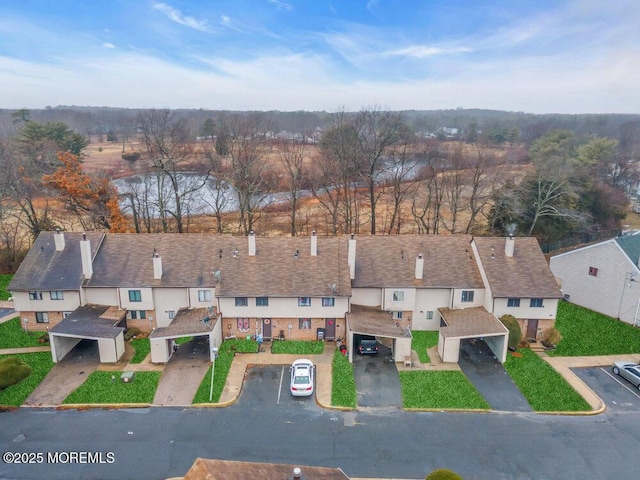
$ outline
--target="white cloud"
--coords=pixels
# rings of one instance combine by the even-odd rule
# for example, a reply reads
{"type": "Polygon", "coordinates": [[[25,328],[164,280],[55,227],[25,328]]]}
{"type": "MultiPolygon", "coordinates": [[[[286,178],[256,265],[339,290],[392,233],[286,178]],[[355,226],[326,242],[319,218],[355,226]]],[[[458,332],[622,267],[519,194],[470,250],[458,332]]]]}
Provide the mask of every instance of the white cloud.
{"type": "Polygon", "coordinates": [[[472,52],[472,49],[464,47],[438,47],[422,45],[416,45],[388,51],[382,53],[383,56],[405,56],[419,58],[424,58],[445,55],[459,54],[472,52]]]}
{"type": "Polygon", "coordinates": [[[156,2],[152,4],[153,8],[163,13],[171,20],[177,23],[199,31],[211,33],[213,31],[206,20],[198,20],[193,17],[184,15],[177,9],[165,3],[156,2]]]}
{"type": "Polygon", "coordinates": [[[115,49],[116,47],[115,45],[109,42],[104,42],[102,46],[105,48],[111,49],[115,49]]]}
{"type": "Polygon", "coordinates": [[[279,0],[268,0],[270,4],[274,5],[275,6],[280,10],[292,10],[292,5],[288,3],[283,2],[279,0]]]}

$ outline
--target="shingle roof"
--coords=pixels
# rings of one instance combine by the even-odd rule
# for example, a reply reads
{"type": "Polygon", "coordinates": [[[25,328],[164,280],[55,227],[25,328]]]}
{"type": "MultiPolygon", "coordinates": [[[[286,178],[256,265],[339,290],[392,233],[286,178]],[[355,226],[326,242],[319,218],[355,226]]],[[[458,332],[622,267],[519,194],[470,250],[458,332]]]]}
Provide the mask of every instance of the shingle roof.
{"type": "Polygon", "coordinates": [[[318,256],[310,256],[310,238],[272,238],[256,237],[256,256],[248,256],[248,238],[223,235],[191,234],[107,234],[93,265],[94,276],[85,282],[85,287],[180,287],[184,288],[215,287],[217,296],[349,296],[351,292],[348,269],[346,262],[346,241],[334,237],[318,238],[318,256]],[[153,259],[154,251],[160,256],[162,264],[162,278],[157,280],[153,278],[153,259]],[[217,282],[216,272],[220,272],[221,283],[217,282]],[[335,284],[335,295],[331,287],[335,284]],[[298,257],[293,257],[298,249],[298,257]]]}
{"type": "MultiPolygon", "coordinates": [[[[8,287],[8,291],[63,290],[79,290],[82,280],[82,273],[80,247],[80,243],[83,233],[64,232],[65,244],[63,251],[55,251],[54,232],[41,232],[37,239],[18,269],[8,287]]],[[[90,241],[92,254],[95,255],[104,234],[97,232],[89,232],[85,234],[90,241]]]]}
{"type": "Polygon", "coordinates": [[[178,310],[175,316],[171,322],[167,327],[161,327],[157,328],[150,334],[149,338],[165,338],[172,337],[189,336],[201,334],[207,334],[212,331],[217,321],[217,316],[206,308],[201,308],[189,309],[183,308],[178,310]]]}
{"type": "Polygon", "coordinates": [[[371,287],[404,287],[483,288],[483,283],[470,245],[471,235],[396,235],[394,236],[356,236],[356,276],[353,286],[362,288],[371,287]],[[416,258],[421,253],[424,259],[423,280],[415,280],[416,258]]]}
{"type": "MultiPolygon", "coordinates": [[[[197,458],[194,463],[184,477],[184,480],[254,480],[258,479],[281,480],[288,480],[292,478],[293,469],[298,465],[266,463],[235,461],[197,458]]],[[[315,479],[320,480],[349,480],[348,476],[339,468],[308,466],[300,466],[303,480],[315,479]]]]}
{"type": "Polygon", "coordinates": [[[496,237],[476,237],[474,241],[476,245],[481,263],[485,271],[490,288],[494,297],[503,298],[563,298],[560,289],[535,238],[531,237],[516,237],[512,240],[515,242],[514,253],[512,257],[507,257],[505,253],[505,246],[506,238],[496,237]]]}
{"type": "Polygon", "coordinates": [[[461,309],[442,308],[438,309],[446,325],[440,328],[440,333],[445,337],[466,337],[489,336],[502,335],[508,333],[508,329],[492,314],[487,311],[484,307],[473,307],[469,308],[461,309]]]}
{"type": "Polygon", "coordinates": [[[399,326],[395,322],[392,318],[391,312],[380,310],[379,307],[374,307],[355,305],[351,305],[351,312],[347,313],[347,319],[351,332],[392,338],[411,337],[410,331],[399,326]]]}
{"type": "Polygon", "coordinates": [[[615,238],[615,240],[621,248],[629,258],[634,265],[638,265],[640,258],[640,234],[633,234],[615,238]]]}
{"type": "Polygon", "coordinates": [[[125,317],[127,311],[121,310],[121,316],[117,319],[103,317],[106,312],[110,317],[113,313],[112,307],[101,305],[88,304],[79,307],[57,324],[49,330],[51,334],[71,335],[79,337],[102,338],[116,338],[125,328],[114,326],[118,323],[125,317]]]}

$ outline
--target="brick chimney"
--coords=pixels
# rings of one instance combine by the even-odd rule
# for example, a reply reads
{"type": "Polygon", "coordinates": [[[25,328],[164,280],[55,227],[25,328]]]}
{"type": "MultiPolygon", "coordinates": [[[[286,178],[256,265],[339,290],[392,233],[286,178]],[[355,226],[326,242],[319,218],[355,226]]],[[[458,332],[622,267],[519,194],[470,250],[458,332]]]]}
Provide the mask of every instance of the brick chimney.
{"type": "Polygon", "coordinates": [[[415,278],[420,280],[423,279],[424,261],[422,254],[419,254],[416,258],[415,274],[415,278]]]}
{"type": "Polygon", "coordinates": [[[506,257],[513,257],[514,253],[515,245],[515,240],[512,233],[507,238],[505,244],[505,253],[506,257]]]}
{"type": "Polygon", "coordinates": [[[162,268],[162,263],[160,255],[154,249],[153,260],[153,265],[154,279],[158,280],[162,278],[163,271],[162,268]]]}
{"type": "Polygon", "coordinates": [[[352,280],[355,279],[355,275],[356,253],[356,242],[354,234],[351,234],[348,245],[348,257],[347,259],[350,272],[350,277],[352,280]]]}
{"type": "Polygon", "coordinates": [[[256,239],[253,231],[250,231],[248,237],[248,255],[251,256],[255,256],[256,254],[256,239]]]}
{"type": "Polygon", "coordinates": [[[64,235],[60,229],[56,229],[56,233],[55,231],[54,236],[55,250],[58,251],[63,251],[65,247],[65,240],[64,235]]]}
{"type": "Polygon", "coordinates": [[[311,256],[317,256],[318,252],[318,248],[316,231],[314,230],[311,235],[311,242],[310,247],[311,245],[311,250],[310,252],[311,256]]]}
{"type": "Polygon", "coordinates": [[[92,266],[91,249],[90,242],[87,238],[84,232],[82,239],[80,242],[80,248],[82,268],[83,277],[86,279],[90,279],[93,273],[92,266]]]}

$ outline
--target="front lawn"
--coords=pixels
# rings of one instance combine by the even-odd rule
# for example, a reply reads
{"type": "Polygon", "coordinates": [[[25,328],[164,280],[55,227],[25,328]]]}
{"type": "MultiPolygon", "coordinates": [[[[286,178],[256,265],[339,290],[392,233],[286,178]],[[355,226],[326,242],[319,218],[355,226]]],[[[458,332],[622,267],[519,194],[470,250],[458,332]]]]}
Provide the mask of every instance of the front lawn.
{"type": "Polygon", "coordinates": [[[13,277],[13,274],[0,274],[0,300],[5,301],[9,299],[10,297],[10,293],[7,289],[7,287],[13,277]]]}
{"type": "Polygon", "coordinates": [[[218,356],[215,361],[215,367],[213,383],[213,395],[210,402],[211,384],[211,367],[209,368],[200,385],[193,399],[193,404],[204,403],[218,403],[224,387],[235,353],[257,353],[257,342],[252,340],[240,339],[230,339],[224,341],[218,351],[218,356]]]}
{"type": "Polygon", "coordinates": [[[20,318],[16,317],[4,323],[0,324],[0,348],[15,348],[26,347],[45,346],[49,344],[43,344],[38,342],[38,338],[42,336],[45,332],[33,332],[29,331],[25,332],[21,325],[20,318]]]}
{"type": "Polygon", "coordinates": [[[427,349],[437,345],[439,332],[437,331],[412,331],[412,349],[416,351],[419,357],[421,363],[430,363],[431,361],[427,352],[427,349]]]}
{"type": "Polygon", "coordinates": [[[81,386],[74,391],[64,400],[63,404],[91,404],[152,403],[156,392],[161,372],[135,372],[135,379],[129,383],[125,383],[120,380],[121,371],[94,371],[81,386]]]}
{"type": "Polygon", "coordinates": [[[348,356],[344,355],[338,350],[336,350],[334,356],[332,364],[332,392],[331,405],[338,407],[356,408],[357,400],[355,384],[355,378],[353,365],[349,363],[348,356]]]}
{"type": "Polygon", "coordinates": [[[556,326],[563,338],[559,343],[554,351],[548,351],[551,356],[589,356],[636,353],[640,353],[640,329],[628,324],[585,308],[560,300],[558,307],[556,326]]]}
{"type": "Polygon", "coordinates": [[[324,342],[320,340],[306,341],[284,340],[282,341],[273,341],[271,351],[275,354],[288,354],[305,355],[322,354],[324,350],[324,342]]]}
{"type": "Polygon", "coordinates": [[[135,354],[129,363],[136,364],[141,363],[147,356],[150,352],[150,342],[149,338],[143,337],[141,338],[135,338],[130,341],[131,346],[135,349],[135,354]]]}
{"type": "Polygon", "coordinates": [[[31,366],[32,370],[31,375],[19,383],[8,387],[4,390],[0,390],[0,405],[5,406],[11,406],[15,407],[20,406],[39,384],[49,372],[54,365],[50,352],[31,353],[0,356],[0,358],[5,358],[9,356],[14,356],[19,358],[31,366]]]}
{"type": "Polygon", "coordinates": [[[420,370],[418,371],[399,371],[403,402],[405,408],[454,409],[476,409],[489,410],[490,406],[461,371],[432,371],[420,370]]]}
{"type": "Polygon", "coordinates": [[[517,351],[520,356],[508,355],[504,367],[534,410],[540,412],[590,411],[591,407],[566,381],[557,371],[535,353],[526,347],[517,351]]]}

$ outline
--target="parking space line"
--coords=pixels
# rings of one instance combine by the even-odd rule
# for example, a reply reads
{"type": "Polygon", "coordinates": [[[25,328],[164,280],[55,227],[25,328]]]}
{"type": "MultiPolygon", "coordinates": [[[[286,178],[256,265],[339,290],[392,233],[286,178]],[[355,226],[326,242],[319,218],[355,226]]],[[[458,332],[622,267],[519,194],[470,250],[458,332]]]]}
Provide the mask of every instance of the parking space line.
{"type": "Polygon", "coordinates": [[[624,380],[618,376],[611,373],[606,369],[605,368],[601,368],[602,371],[613,379],[623,387],[626,389],[638,398],[640,398],[640,394],[638,394],[637,390],[629,388],[625,383],[623,383],[624,380]]]}
{"type": "Polygon", "coordinates": [[[284,366],[282,366],[281,373],[281,375],[279,387],[277,400],[277,404],[281,403],[280,402],[280,398],[282,389],[282,385],[284,376],[284,366]]]}

